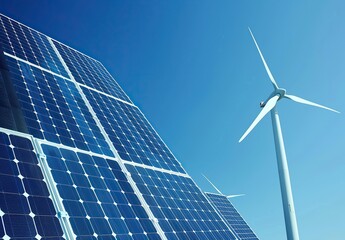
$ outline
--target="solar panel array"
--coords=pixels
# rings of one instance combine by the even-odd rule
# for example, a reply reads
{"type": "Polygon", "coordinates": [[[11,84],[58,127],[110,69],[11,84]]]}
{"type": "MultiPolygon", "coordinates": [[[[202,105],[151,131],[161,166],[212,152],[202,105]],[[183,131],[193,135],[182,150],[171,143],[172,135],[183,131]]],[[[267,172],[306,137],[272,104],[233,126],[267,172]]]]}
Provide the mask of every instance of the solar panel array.
{"type": "Polygon", "coordinates": [[[0,42],[10,75],[23,115],[29,135],[0,128],[1,135],[0,152],[0,189],[1,197],[0,216],[2,223],[0,231],[4,239],[117,239],[129,240],[184,239],[236,239],[231,229],[182,167],[139,109],[133,103],[101,63],[20,23],[0,14],[0,42]]]}
{"type": "Polygon", "coordinates": [[[257,236],[255,234],[246,222],[232,204],[228,199],[226,196],[218,194],[210,193],[206,193],[207,196],[215,208],[220,212],[223,217],[228,223],[237,235],[241,240],[258,240],[257,236]]]}

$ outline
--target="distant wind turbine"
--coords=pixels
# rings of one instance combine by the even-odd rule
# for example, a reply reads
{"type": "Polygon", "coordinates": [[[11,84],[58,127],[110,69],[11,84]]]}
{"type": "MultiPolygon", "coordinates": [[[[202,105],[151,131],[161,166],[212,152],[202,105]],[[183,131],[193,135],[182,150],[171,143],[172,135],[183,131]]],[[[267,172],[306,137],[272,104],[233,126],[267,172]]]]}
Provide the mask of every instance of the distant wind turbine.
{"type": "MultiPolygon", "coordinates": [[[[204,177],[213,187],[219,194],[225,196],[210,180],[203,174],[202,174],[204,177]]],[[[227,198],[232,198],[244,196],[246,194],[238,194],[236,195],[229,195],[225,197],[227,198]]]]}
{"type": "Polygon", "coordinates": [[[284,213],[287,236],[287,240],[299,240],[299,236],[292,193],[289,173],[283,138],[278,113],[276,107],[277,102],[282,99],[285,98],[292,100],[296,102],[313,106],[339,113],[338,111],[312,102],[296,96],[286,94],[286,89],[279,88],[264,58],[252,32],[249,27],[249,31],[259,53],[264,66],[274,88],[274,91],[269,96],[266,102],[261,102],[260,105],[263,108],[253,122],[240,139],[239,142],[241,142],[252,130],[267,113],[271,112],[272,123],[274,136],[279,175],[281,191],[284,213]]]}

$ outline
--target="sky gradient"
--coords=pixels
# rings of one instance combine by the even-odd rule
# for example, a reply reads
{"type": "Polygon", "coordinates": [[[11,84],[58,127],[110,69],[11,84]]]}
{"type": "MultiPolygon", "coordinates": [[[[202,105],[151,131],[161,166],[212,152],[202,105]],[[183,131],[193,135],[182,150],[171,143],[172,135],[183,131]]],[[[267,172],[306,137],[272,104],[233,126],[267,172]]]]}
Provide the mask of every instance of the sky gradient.
{"type": "Polygon", "coordinates": [[[270,116],[266,116],[246,139],[239,145],[238,140],[260,111],[259,103],[267,98],[273,89],[248,30],[251,28],[271,70],[278,84],[290,93],[335,109],[343,113],[338,114],[284,100],[280,101],[278,105],[289,165],[298,224],[301,239],[344,239],[345,189],[345,66],[345,3],[341,1],[269,1],[186,1],[182,0],[172,1],[86,1],[2,0],[0,6],[0,12],[101,61],[108,69],[134,102],[140,108],[187,171],[204,191],[214,191],[201,174],[205,174],[224,194],[247,194],[243,197],[232,199],[233,203],[261,240],[286,240],[273,137],[270,116]]]}

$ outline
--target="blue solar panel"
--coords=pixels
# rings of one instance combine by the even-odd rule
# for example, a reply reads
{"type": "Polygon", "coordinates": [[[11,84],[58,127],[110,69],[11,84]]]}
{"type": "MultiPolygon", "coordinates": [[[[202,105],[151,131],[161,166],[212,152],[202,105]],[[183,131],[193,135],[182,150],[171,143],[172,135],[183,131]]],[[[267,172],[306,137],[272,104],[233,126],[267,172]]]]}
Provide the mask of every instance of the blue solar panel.
{"type": "Polygon", "coordinates": [[[0,220],[2,224],[0,224],[0,238],[5,239],[64,239],[62,229],[52,202],[50,195],[34,150],[30,140],[24,137],[20,137],[12,134],[10,135],[1,131],[0,136],[0,220]]]}
{"type": "Polygon", "coordinates": [[[170,151],[137,107],[116,100],[103,94],[97,92],[86,88],[82,88],[87,98],[91,104],[96,114],[105,130],[122,159],[125,160],[174,171],[183,173],[185,172],[178,161],[174,157],[170,151]]]}
{"type": "Polygon", "coordinates": [[[29,133],[38,138],[45,139],[49,141],[81,149],[111,156],[113,156],[105,139],[77,89],[74,82],[52,74],[7,56],[6,58],[12,79],[25,119],[29,133]]]}
{"type": "Polygon", "coordinates": [[[236,239],[227,226],[220,217],[215,210],[209,203],[206,198],[200,190],[190,178],[134,166],[126,164],[126,166],[141,193],[158,221],[168,239],[212,239],[216,240],[225,239],[236,239]]]}
{"type": "Polygon", "coordinates": [[[43,144],[42,147],[45,154],[59,193],[63,201],[64,206],[70,217],[70,221],[74,232],[78,239],[115,239],[146,239],[160,239],[160,238],[153,224],[149,218],[142,205],[121,169],[118,163],[113,159],[109,159],[76,151],[56,147],[43,144]]]}
{"type": "Polygon", "coordinates": [[[114,79],[104,67],[101,63],[77,51],[58,42],[54,40],[53,41],[54,44],[63,58],[70,71],[74,77],[77,82],[85,85],[92,88],[108,94],[128,102],[132,102],[114,79]]]}
{"type": "Polygon", "coordinates": [[[200,239],[235,239],[234,234],[205,196],[190,178],[142,113],[131,101],[101,63],[44,35],[0,14],[0,43],[3,47],[10,75],[29,133],[34,136],[36,151],[28,138],[5,134],[0,134],[0,221],[0,239],[50,239],[75,238],[79,240],[90,239],[150,240],[167,239],[200,239]],[[58,209],[63,229],[58,220],[54,206],[58,209]],[[126,175],[123,171],[125,164],[131,175],[126,175]],[[40,165],[37,160],[36,154],[40,155],[40,165]],[[111,149],[117,151],[116,159],[111,149]]]}
{"type": "Polygon", "coordinates": [[[210,201],[223,217],[228,223],[241,240],[258,240],[257,236],[255,234],[242,217],[227,198],[226,196],[212,193],[206,193],[206,194],[210,201]]]}
{"type": "Polygon", "coordinates": [[[68,78],[68,75],[49,42],[46,36],[42,34],[4,16],[0,14],[0,42],[3,47],[5,52],[25,60],[68,78]]]}

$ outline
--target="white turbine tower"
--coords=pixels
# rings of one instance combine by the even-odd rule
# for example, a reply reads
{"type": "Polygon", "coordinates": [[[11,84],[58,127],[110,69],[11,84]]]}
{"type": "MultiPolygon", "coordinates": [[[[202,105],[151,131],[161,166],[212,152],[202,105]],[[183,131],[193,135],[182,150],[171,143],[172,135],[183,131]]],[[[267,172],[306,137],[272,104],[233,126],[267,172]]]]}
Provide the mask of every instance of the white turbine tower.
{"type": "Polygon", "coordinates": [[[277,161],[281,192],[287,236],[287,240],[299,240],[299,236],[292,193],[287,161],[283,139],[278,113],[276,107],[277,102],[282,99],[285,98],[292,100],[296,102],[322,108],[338,113],[340,113],[335,110],[309,101],[296,96],[286,94],[286,89],[279,88],[264,58],[252,32],[249,27],[250,33],[258,51],[267,73],[273,85],[274,90],[269,96],[266,102],[261,102],[260,105],[263,108],[259,114],[240,139],[239,142],[241,142],[252,130],[267,113],[271,111],[271,114],[273,129],[277,161]]]}

